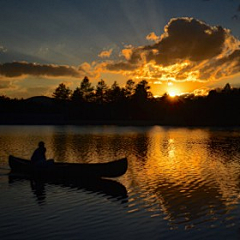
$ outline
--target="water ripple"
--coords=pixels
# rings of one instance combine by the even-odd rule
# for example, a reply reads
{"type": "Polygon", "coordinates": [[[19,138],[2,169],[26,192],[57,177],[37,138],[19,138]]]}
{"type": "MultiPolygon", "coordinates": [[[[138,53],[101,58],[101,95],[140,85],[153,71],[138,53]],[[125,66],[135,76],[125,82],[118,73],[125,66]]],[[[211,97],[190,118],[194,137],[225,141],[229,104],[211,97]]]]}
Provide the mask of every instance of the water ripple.
{"type": "Polygon", "coordinates": [[[74,126],[60,127],[48,126],[42,127],[36,126],[20,128],[16,126],[2,129],[0,136],[0,145],[5,151],[0,149],[1,167],[8,167],[6,150],[16,155],[28,157],[35,147],[34,143],[44,139],[48,149],[47,153],[49,158],[53,157],[57,160],[64,160],[70,162],[102,162],[128,155],[129,165],[127,173],[122,177],[116,180],[126,187],[127,196],[113,196],[103,191],[96,191],[74,185],[49,183],[39,184],[26,180],[10,181],[6,172],[0,169],[0,204],[1,208],[0,217],[0,239],[7,239],[107,239],[211,239],[239,239],[240,189],[240,150],[239,146],[240,134],[239,130],[225,131],[217,129],[171,128],[163,128],[158,126],[141,128],[129,127],[125,128],[117,127],[82,127],[74,126]]]}

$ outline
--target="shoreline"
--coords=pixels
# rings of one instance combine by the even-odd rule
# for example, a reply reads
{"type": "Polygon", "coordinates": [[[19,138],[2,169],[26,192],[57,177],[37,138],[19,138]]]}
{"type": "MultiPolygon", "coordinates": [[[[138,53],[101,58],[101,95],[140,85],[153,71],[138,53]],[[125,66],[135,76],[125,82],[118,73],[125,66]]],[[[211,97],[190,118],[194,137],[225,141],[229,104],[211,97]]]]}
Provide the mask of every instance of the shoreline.
{"type": "Polygon", "coordinates": [[[27,125],[34,126],[38,126],[36,125],[43,126],[51,125],[68,126],[101,126],[134,126],[138,127],[151,126],[172,127],[206,127],[227,128],[240,128],[240,125],[232,124],[194,124],[174,123],[159,121],[134,120],[108,120],[100,121],[92,120],[86,121],[88,120],[74,121],[75,120],[69,121],[70,120],[64,121],[31,121],[21,121],[17,120],[13,121],[4,121],[4,122],[0,120],[0,126],[18,126],[16,125],[23,126],[27,125]]]}

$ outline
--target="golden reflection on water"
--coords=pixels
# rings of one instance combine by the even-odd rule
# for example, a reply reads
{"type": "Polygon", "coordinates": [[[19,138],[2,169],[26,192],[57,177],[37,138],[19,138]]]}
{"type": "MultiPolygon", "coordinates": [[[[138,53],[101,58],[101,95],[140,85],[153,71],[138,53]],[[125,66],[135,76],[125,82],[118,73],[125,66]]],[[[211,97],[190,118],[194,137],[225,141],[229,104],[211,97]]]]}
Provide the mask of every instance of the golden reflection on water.
{"type": "Polygon", "coordinates": [[[240,130],[222,130],[202,128],[165,128],[157,126],[153,127],[86,127],[56,127],[52,126],[34,127],[6,127],[0,129],[0,159],[7,159],[8,153],[23,157],[29,158],[38,141],[42,140],[46,142],[48,158],[53,158],[57,161],[78,162],[103,162],[127,156],[129,160],[129,168],[126,175],[117,180],[125,185],[129,193],[129,214],[143,209],[148,210],[152,217],[164,216],[170,223],[181,224],[191,227],[197,224],[207,222],[213,223],[216,219],[223,219],[228,222],[232,218],[231,213],[239,206],[240,190],[240,148],[239,144],[240,136],[240,130]]]}
{"type": "MultiPolygon", "coordinates": [[[[215,137],[219,136],[205,129],[201,130],[197,129],[172,129],[166,130],[159,127],[154,127],[147,133],[147,149],[144,163],[139,166],[133,166],[137,169],[134,174],[134,183],[139,187],[146,204],[156,209],[156,203],[159,204],[160,209],[165,213],[167,220],[177,222],[212,221],[219,213],[224,214],[239,202],[239,193],[240,157],[239,150],[237,147],[233,156],[228,158],[224,152],[219,151],[215,151],[215,137]]],[[[221,149],[221,143],[217,146],[221,149]]]]}

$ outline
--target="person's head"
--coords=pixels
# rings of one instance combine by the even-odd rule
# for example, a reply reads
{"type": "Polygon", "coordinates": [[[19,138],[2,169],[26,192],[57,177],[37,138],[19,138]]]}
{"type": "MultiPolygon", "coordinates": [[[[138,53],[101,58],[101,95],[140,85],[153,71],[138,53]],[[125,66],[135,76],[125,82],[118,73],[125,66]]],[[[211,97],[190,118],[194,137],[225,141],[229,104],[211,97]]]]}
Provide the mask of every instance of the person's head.
{"type": "Polygon", "coordinates": [[[38,144],[39,147],[42,148],[46,145],[45,144],[43,141],[40,141],[38,144]]]}

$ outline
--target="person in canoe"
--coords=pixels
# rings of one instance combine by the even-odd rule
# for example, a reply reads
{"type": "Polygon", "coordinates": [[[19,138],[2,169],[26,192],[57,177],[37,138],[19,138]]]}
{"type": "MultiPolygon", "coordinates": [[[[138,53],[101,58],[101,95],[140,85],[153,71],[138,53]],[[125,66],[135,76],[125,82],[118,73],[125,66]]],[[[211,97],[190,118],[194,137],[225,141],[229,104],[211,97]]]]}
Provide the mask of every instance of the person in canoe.
{"type": "Polygon", "coordinates": [[[55,162],[51,159],[52,160],[47,160],[46,157],[46,152],[45,143],[42,141],[41,140],[38,144],[38,148],[34,151],[31,157],[31,161],[34,165],[39,166],[48,166],[53,164],[55,162]]]}

